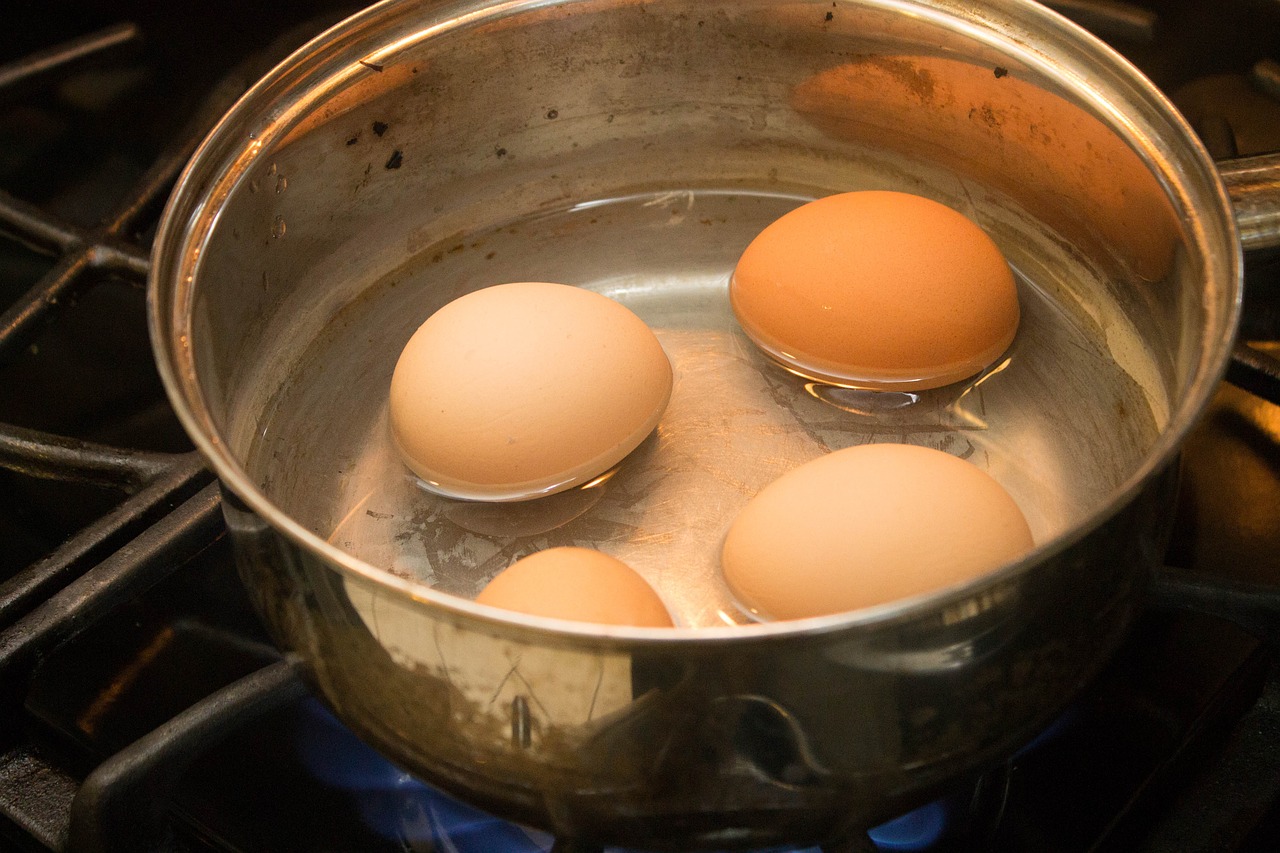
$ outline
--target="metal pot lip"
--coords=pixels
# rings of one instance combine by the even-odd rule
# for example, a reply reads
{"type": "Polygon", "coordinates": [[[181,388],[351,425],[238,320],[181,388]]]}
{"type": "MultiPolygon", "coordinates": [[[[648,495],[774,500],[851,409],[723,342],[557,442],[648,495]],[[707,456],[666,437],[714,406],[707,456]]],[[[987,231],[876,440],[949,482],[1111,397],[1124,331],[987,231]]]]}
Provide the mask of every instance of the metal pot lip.
{"type": "MultiPolygon", "coordinates": [[[[203,217],[211,229],[220,200],[206,196],[210,178],[220,178],[219,143],[244,129],[236,121],[246,114],[280,114],[272,98],[315,54],[417,4],[415,0],[383,0],[347,18],[301,47],[247,92],[206,137],[182,173],[162,215],[152,251],[148,299],[148,323],[158,371],[179,420],[219,479],[275,532],[351,578],[500,630],[518,630],[622,644],[687,644],[697,646],[775,640],[872,629],[923,617],[980,597],[1066,552],[1127,507],[1176,455],[1184,439],[1206,409],[1225,372],[1239,321],[1242,302],[1243,256],[1229,198],[1206,150],[1167,98],[1123,57],[1077,25],[1031,0],[1001,3],[999,13],[945,0],[864,0],[875,8],[929,15],[974,34],[990,34],[991,21],[1002,21],[1018,31],[1019,58],[1031,65],[1059,67],[1053,47],[1031,45],[1052,35],[1059,45],[1080,48],[1104,67],[1121,74],[1126,84],[1177,131],[1176,140],[1143,138],[1161,160],[1175,159],[1177,170],[1188,181],[1198,179],[1212,198],[1212,211],[1196,205],[1192,221],[1184,223],[1211,263],[1218,263],[1221,286],[1232,288],[1215,339],[1204,341],[1208,357],[1140,468],[1081,523],[1040,545],[1021,558],[979,578],[882,605],[834,615],[732,626],[644,628],[606,626],[524,615],[479,604],[397,576],[347,554],[293,520],[256,487],[222,442],[200,391],[184,335],[170,325],[181,283],[182,258],[202,244],[191,239],[194,224],[203,217]],[[1219,226],[1221,244],[1214,249],[1205,222],[1219,226]]],[[[550,5],[570,5],[577,0],[464,0],[437,8],[434,29],[443,30],[479,18],[550,5]]],[[[1007,38],[997,45],[1008,53],[1014,46],[1007,38]]],[[[1115,117],[1126,125],[1130,119],[1117,111],[1115,117]]],[[[1082,77],[1074,81],[1084,88],[1089,82],[1082,77]]]]}

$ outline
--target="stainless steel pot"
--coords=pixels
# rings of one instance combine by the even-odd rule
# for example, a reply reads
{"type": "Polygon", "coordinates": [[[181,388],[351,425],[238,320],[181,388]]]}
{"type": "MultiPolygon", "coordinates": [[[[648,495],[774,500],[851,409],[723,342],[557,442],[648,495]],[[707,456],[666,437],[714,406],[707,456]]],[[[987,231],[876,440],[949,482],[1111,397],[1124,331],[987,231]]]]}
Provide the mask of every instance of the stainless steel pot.
{"type": "MultiPolygon", "coordinates": [[[[1116,648],[1164,551],[1179,445],[1221,379],[1237,323],[1241,274],[1240,239],[1222,178],[1167,100],[1110,49],[1034,2],[587,0],[428,3],[390,0],[362,12],[314,40],[256,85],[206,139],[171,198],[155,243],[150,318],[159,368],[181,419],[224,483],[226,512],[245,582],[278,642],[304,659],[312,685],[350,727],[416,774],[497,813],[575,838],[649,847],[751,846],[833,839],[869,826],[1027,740],[1076,694],[1116,648]],[[657,433],[603,483],[524,506],[453,503],[414,489],[388,448],[385,391],[400,346],[429,313],[460,293],[505,280],[558,280],[600,290],[630,305],[656,329],[677,370],[673,403],[657,433]],[[737,254],[766,222],[809,197],[870,186],[906,189],[950,203],[987,228],[1018,272],[1025,320],[1009,356],[973,381],[934,392],[877,394],[805,385],[756,355],[733,325],[723,291],[737,254]],[[761,625],[734,608],[715,567],[721,535],[750,494],[791,466],[833,448],[873,440],[912,440],[968,456],[1002,481],[1028,513],[1039,547],[982,580],[865,612],[761,625]],[[484,581],[520,553],[573,541],[622,555],[664,594],[682,626],[671,630],[608,628],[501,613],[468,600],[484,581]]],[[[1250,241],[1262,246],[1280,235],[1270,162],[1250,195],[1250,241]]]]}

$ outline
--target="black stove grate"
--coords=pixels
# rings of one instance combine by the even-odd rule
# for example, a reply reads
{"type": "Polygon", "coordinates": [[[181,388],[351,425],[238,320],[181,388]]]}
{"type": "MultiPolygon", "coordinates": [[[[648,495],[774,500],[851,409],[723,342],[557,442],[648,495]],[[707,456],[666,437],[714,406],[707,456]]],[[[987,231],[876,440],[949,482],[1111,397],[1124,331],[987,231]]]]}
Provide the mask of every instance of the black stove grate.
{"type": "MultiPolygon", "coordinates": [[[[0,584],[0,659],[8,676],[29,665],[42,653],[109,609],[111,601],[135,593],[147,576],[146,562],[162,563],[176,550],[171,533],[152,526],[208,477],[195,453],[173,454],[110,446],[9,424],[0,424],[0,466],[23,476],[92,484],[120,490],[130,495],[123,503],[78,533],[53,552],[0,584]],[[151,559],[132,559],[132,554],[155,554],[151,559]],[[53,592],[71,582],[71,586],[51,598],[53,592]],[[121,549],[134,536],[133,548],[121,549]]],[[[155,216],[199,138],[195,132],[208,124],[205,120],[158,160],[116,210],[99,227],[81,228],[0,191],[0,232],[54,259],[52,268],[0,316],[0,363],[11,362],[35,343],[41,329],[106,276],[121,277],[143,286],[149,269],[147,254],[133,237],[155,216]]],[[[139,38],[137,29],[127,23],[0,67],[0,82],[19,89],[102,58],[139,38]]]]}
{"type": "MultiPolygon", "coordinates": [[[[123,498],[44,556],[0,580],[0,778],[0,812],[13,837],[34,848],[136,851],[177,849],[163,808],[173,781],[204,746],[252,716],[298,695],[303,689],[287,663],[267,667],[207,696],[85,774],[26,737],[23,705],[31,677],[50,653],[136,598],[224,536],[217,488],[196,452],[163,452],[116,446],[0,422],[0,466],[19,476],[103,488],[123,498]]],[[[0,365],[37,353],[42,331],[108,279],[144,286],[150,265],[143,243],[178,175],[205,132],[254,78],[253,67],[240,73],[229,75],[111,212],[97,226],[85,227],[0,191],[0,232],[53,262],[50,268],[0,316],[0,365]]],[[[137,25],[125,22],[0,66],[0,104],[131,52],[143,37],[137,25]]]]}
{"type": "Polygon", "coordinates": [[[70,806],[67,849],[89,853],[129,853],[133,851],[167,851],[174,843],[166,805],[166,793],[178,783],[179,778],[208,746],[224,739],[229,732],[306,694],[291,663],[286,661],[268,666],[203,699],[98,766],[83,783],[70,806]]]}

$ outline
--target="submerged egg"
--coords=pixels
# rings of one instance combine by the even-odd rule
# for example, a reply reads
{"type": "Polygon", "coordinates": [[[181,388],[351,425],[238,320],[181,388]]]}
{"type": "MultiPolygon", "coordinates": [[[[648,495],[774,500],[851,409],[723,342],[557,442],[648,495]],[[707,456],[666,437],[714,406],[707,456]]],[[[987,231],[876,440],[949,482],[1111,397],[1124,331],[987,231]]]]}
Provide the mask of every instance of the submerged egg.
{"type": "Polygon", "coordinates": [[[742,605],[765,618],[790,619],[835,614],[938,590],[983,575],[1022,555],[1034,546],[1030,529],[1016,502],[994,478],[970,462],[931,448],[898,444],[871,444],[840,450],[806,463],[775,480],[752,499],[733,522],[723,546],[722,566],[726,582],[742,605]]]}
{"type": "Polygon", "coordinates": [[[816,380],[853,387],[918,390],[943,386],[976,374],[996,360],[1011,344],[1020,321],[1016,287],[1009,265],[991,238],[968,218],[941,203],[903,192],[859,191],[825,197],[799,207],[767,226],[744,250],[731,279],[730,294],[733,310],[744,331],[764,352],[794,372],[816,380]]]}
{"type": "Polygon", "coordinates": [[[532,615],[593,623],[647,627],[671,627],[673,623],[668,611],[650,585],[625,563],[596,550],[578,547],[554,547],[522,558],[492,579],[475,600],[479,603],[532,615]]]}
{"type": "Polygon", "coordinates": [[[672,394],[672,369],[660,343],[645,323],[621,304],[598,293],[562,284],[523,282],[487,287],[450,302],[428,318],[405,345],[391,381],[389,411],[392,433],[403,459],[431,491],[455,498],[500,501],[538,497],[585,483],[609,470],[635,449],[656,426],[672,394]]]}

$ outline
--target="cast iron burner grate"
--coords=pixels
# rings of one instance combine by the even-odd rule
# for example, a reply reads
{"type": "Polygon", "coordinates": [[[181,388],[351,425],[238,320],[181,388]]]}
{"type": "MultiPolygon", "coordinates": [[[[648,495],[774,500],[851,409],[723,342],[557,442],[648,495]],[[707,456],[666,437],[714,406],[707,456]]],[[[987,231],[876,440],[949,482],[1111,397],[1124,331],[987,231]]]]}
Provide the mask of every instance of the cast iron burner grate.
{"type": "MultiPolygon", "coordinates": [[[[31,719],[25,707],[34,676],[50,653],[101,620],[121,618],[122,608],[217,544],[224,534],[217,488],[196,452],[138,449],[11,423],[0,423],[0,466],[21,480],[54,481],[76,499],[88,490],[107,493],[87,499],[90,509],[68,513],[73,520],[88,514],[88,521],[48,553],[0,578],[0,786],[0,811],[20,841],[49,849],[100,850],[168,850],[174,840],[163,813],[171,783],[201,749],[245,720],[304,692],[288,664],[276,663],[205,697],[84,775],[78,769],[25,737],[31,719]]],[[[72,336],[84,324],[65,320],[83,302],[90,311],[125,303],[132,334],[146,343],[141,300],[95,300],[95,293],[121,285],[141,293],[149,268],[145,239],[177,177],[207,129],[266,68],[302,39],[289,36],[223,78],[167,148],[151,155],[147,168],[99,224],[86,226],[0,190],[0,231],[36,255],[54,259],[30,289],[16,296],[0,318],[0,361],[12,390],[29,378],[48,379],[20,362],[37,360],[49,327],[68,321],[72,336]]],[[[75,74],[104,69],[107,89],[137,71],[131,62],[111,63],[138,54],[144,36],[137,25],[125,22],[70,40],[0,67],[0,108],[57,85],[76,83],[75,74]]],[[[37,137],[61,117],[52,113],[20,114],[14,124],[37,137]]],[[[28,392],[53,410],[68,380],[58,376],[58,384],[28,392]]],[[[137,388],[127,386],[104,393],[106,407],[127,407],[137,388]]],[[[145,418],[133,418],[134,437],[149,432],[145,418]]],[[[175,444],[171,438],[147,436],[138,443],[175,444]]],[[[256,657],[279,657],[261,642],[256,657]]],[[[91,396],[93,388],[76,388],[73,375],[70,389],[91,396]]],[[[16,264],[23,272],[30,265],[20,253],[16,264]]]]}
{"type": "MultiPolygon", "coordinates": [[[[256,726],[267,726],[257,745],[275,738],[275,721],[306,695],[291,661],[278,658],[255,624],[246,624],[243,600],[208,604],[155,615],[138,604],[150,596],[169,601],[225,595],[228,565],[217,487],[195,452],[174,446],[173,438],[113,443],[86,438],[73,420],[51,424],[0,423],[0,464],[13,482],[46,481],[100,493],[83,512],[69,512],[69,537],[54,530],[55,544],[0,576],[0,838],[31,850],[110,851],[176,851],[227,846],[215,825],[243,802],[216,800],[207,806],[182,800],[183,777],[252,766],[256,756],[211,760],[209,754],[256,726]],[[121,696],[144,692],[145,670],[187,643],[186,660],[200,660],[208,678],[124,711],[121,696]],[[79,708],[75,727],[55,718],[63,707],[79,708]],[[85,674],[98,668],[110,673],[100,691],[85,674]]],[[[1015,761],[977,785],[980,818],[965,838],[943,849],[1202,849],[1260,849],[1280,836],[1274,811],[1280,762],[1280,680],[1255,644],[1235,637],[1228,642],[1241,660],[1213,700],[1196,706],[1190,725],[1168,722],[1177,745],[1159,750],[1159,766],[1125,787],[1089,839],[1072,848],[1044,838],[1033,807],[1020,808],[1018,776],[1052,779],[1080,736],[1021,764],[1015,761]],[[1178,793],[1187,805],[1149,819],[1143,814],[1171,771],[1192,760],[1198,769],[1178,793]],[[1131,845],[1135,824],[1146,840],[1131,845]]],[[[33,204],[0,191],[0,230],[43,262],[17,261],[20,269],[39,268],[34,287],[15,294],[0,320],[0,369],[27,376],[16,364],[36,357],[45,332],[104,287],[141,288],[148,272],[147,236],[174,181],[202,134],[279,52],[267,50],[215,87],[167,149],[148,153],[146,166],[113,209],[91,226],[60,215],[48,198],[33,204]]],[[[111,63],[139,52],[146,29],[134,24],[115,24],[0,67],[0,110],[104,63],[117,84],[133,65],[111,63]]],[[[1053,4],[1144,55],[1162,21],[1153,13],[1120,3],[1072,2],[1053,4]]],[[[1240,344],[1229,379],[1273,402],[1280,397],[1280,369],[1267,350],[1240,344]]],[[[1241,153],[1230,119],[1212,114],[1197,119],[1196,127],[1220,157],[1241,153]]],[[[1110,693],[1101,701],[1142,706],[1122,717],[1143,730],[1165,713],[1149,696],[1110,693]]],[[[1264,58],[1251,67],[1260,89],[1275,81],[1275,64],[1264,58]]],[[[1149,663],[1138,650],[1121,662],[1114,679],[1136,681],[1127,668],[1149,663]]],[[[299,842],[269,840],[256,850],[308,849],[299,842]]],[[[596,850],[565,839],[552,848],[560,853],[596,850]]],[[[826,851],[871,849],[868,840],[857,839],[826,851]]],[[[32,388],[36,410],[58,389],[32,388]]],[[[346,849],[341,831],[332,832],[330,849],[346,849]]],[[[323,811],[328,801],[318,794],[307,807],[323,811]]],[[[1169,624],[1157,615],[1148,630],[1164,631],[1169,624]]],[[[141,315],[125,320],[141,335],[141,315]]],[[[1084,723],[1085,739],[1105,741],[1084,723]]],[[[277,48],[302,41],[286,35],[277,48]]]]}

